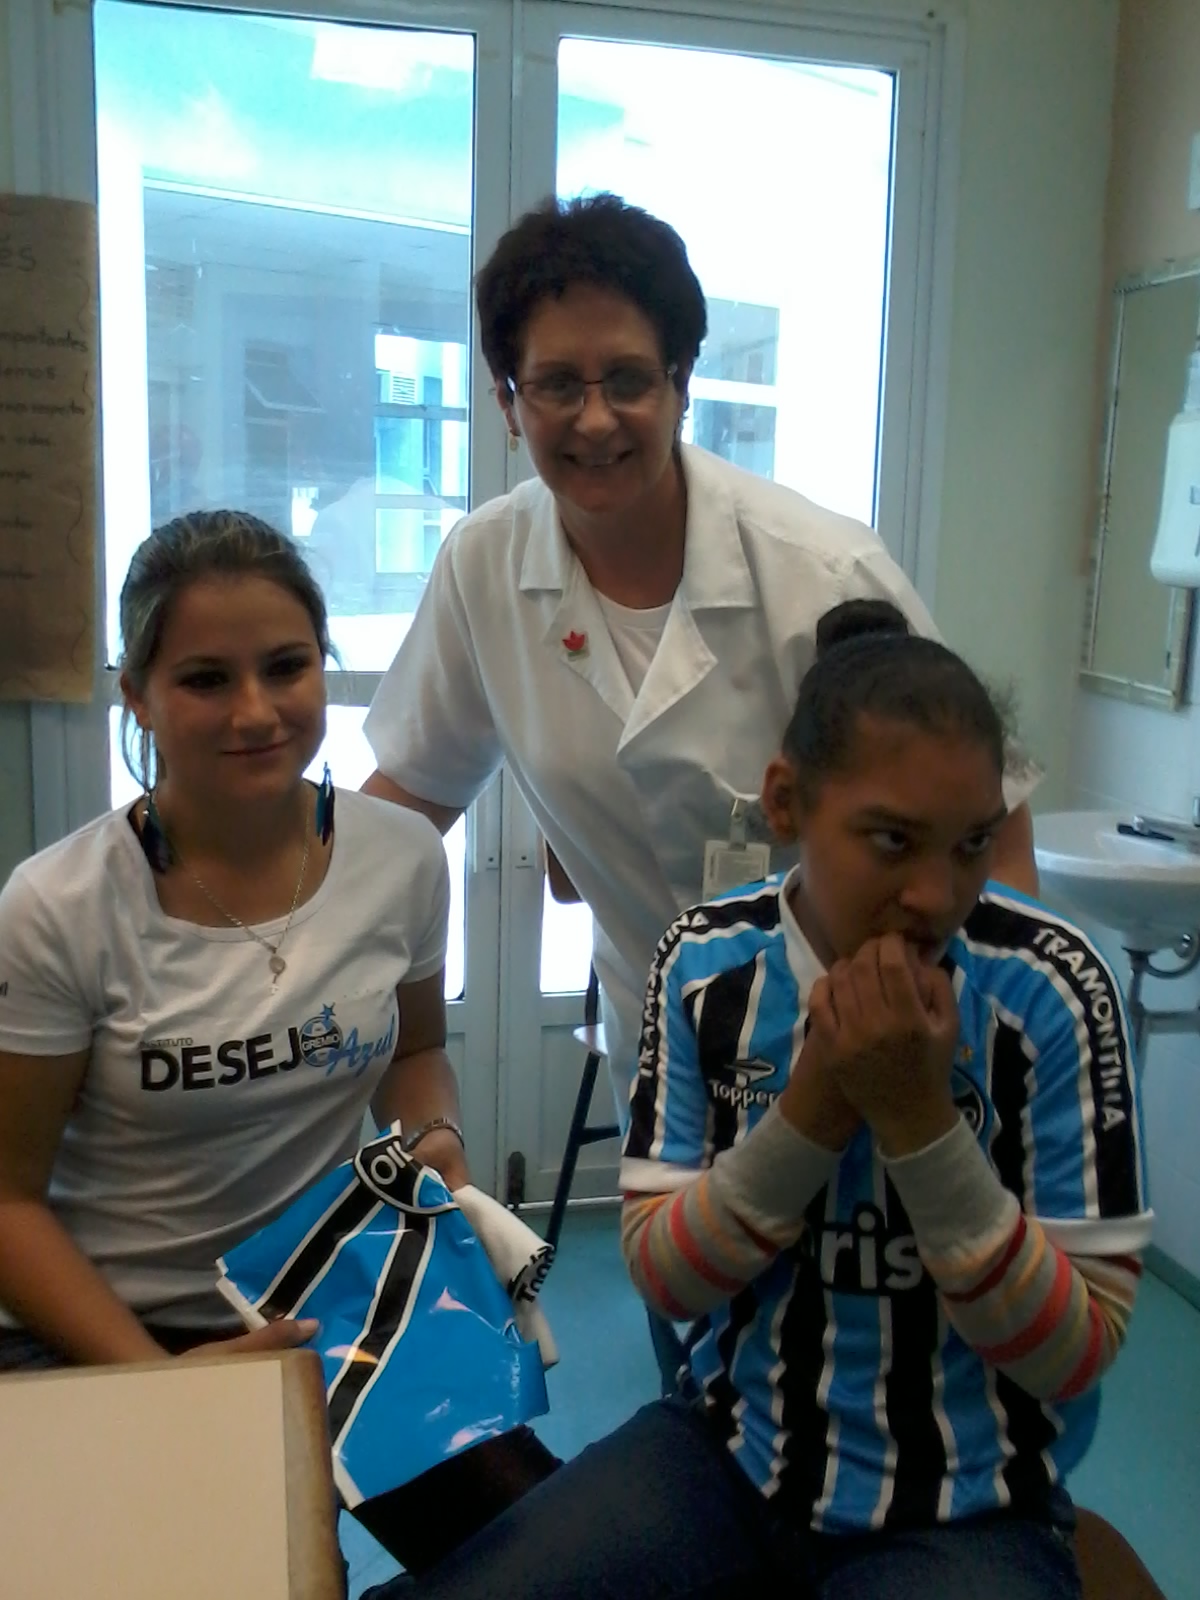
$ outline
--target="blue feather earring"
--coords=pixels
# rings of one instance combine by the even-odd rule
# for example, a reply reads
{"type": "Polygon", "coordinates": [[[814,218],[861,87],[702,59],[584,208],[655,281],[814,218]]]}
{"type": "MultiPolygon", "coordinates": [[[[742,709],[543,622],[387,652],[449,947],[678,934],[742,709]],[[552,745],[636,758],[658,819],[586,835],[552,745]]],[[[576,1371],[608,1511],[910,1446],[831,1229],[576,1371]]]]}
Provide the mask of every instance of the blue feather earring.
{"type": "Polygon", "coordinates": [[[154,747],[151,728],[143,725],[140,729],[140,768],[143,779],[145,806],[138,836],[143,853],[153,872],[159,875],[165,874],[174,863],[175,855],[157,810],[156,791],[161,772],[154,747]]]}
{"type": "Polygon", "coordinates": [[[332,833],[334,820],[335,792],[328,762],[324,767],[323,777],[317,793],[315,822],[316,830],[322,844],[327,843],[332,833]]]}
{"type": "Polygon", "coordinates": [[[148,791],[140,836],[142,851],[155,874],[163,875],[170,867],[174,859],[171,846],[158,814],[153,791],[148,791]]]}

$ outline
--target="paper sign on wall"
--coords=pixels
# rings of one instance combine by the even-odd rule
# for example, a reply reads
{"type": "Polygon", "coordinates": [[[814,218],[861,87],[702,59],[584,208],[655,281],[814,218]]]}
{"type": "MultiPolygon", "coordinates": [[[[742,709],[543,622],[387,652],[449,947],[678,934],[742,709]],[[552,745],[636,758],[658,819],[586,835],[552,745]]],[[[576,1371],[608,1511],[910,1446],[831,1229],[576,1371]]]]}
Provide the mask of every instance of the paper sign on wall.
{"type": "Polygon", "coordinates": [[[96,208],[87,204],[41,197],[0,195],[0,700],[88,701],[92,696],[96,615],[95,592],[97,324],[96,208]]]}

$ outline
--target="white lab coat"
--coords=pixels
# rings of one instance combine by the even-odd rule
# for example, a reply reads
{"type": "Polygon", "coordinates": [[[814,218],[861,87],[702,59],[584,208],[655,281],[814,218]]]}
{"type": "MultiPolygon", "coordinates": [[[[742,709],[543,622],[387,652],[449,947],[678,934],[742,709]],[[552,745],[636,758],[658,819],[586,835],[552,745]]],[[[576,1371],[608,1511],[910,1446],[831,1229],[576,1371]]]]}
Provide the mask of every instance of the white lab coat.
{"type": "MultiPolygon", "coordinates": [[[[728,838],[732,799],[756,794],[794,706],[799,682],[813,661],[816,623],[829,608],[851,597],[885,598],[899,605],[919,632],[934,633],[932,619],[873,531],[694,447],[683,447],[688,503],[684,571],[657,651],[635,698],[611,640],[598,600],[563,533],[551,493],[536,479],[471,513],[451,532],[437,560],[414,622],[375,697],[364,726],[381,771],[407,790],[437,804],[465,808],[505,760],[549,844],[596,918],[595,958],[619,1116],[626,1122],[647,976],[657,942],[679,911],[701,899],[705,841],[728,838]]],[[[780,851],[772,868],[790,862],[780,851]]]]}

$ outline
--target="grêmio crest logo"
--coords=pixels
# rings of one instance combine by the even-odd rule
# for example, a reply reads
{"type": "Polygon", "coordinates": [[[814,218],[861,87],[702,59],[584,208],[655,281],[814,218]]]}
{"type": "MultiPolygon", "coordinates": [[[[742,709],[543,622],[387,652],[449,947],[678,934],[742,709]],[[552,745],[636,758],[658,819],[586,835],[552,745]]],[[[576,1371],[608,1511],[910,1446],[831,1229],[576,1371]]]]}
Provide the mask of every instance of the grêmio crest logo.
{"type": "Polygon", "coordinates": [[[227,1039],[213,1045],[185,1037],[148,1041],[141,1046],[141,1087],[145,1092],[186,1091],[232,1086],[308,1066],[330,1076],[341,1067],[357,1078],[374,1060],[390,1060],[396,1047],[397,1020],[393,1011],[385,1034],[363,1041],[356,1026],[345,1035],[330,1004],[297,1026],[244,1038],[227,1039]]]}
{"type": "Polygon", "coordinates": [[[982,1094],[967,1073],[958,1064],[952,1070],[951,1087],[953,1102],[971,1131],[977,1138],[984,1128],[987,1120],[987,1113],[982,1094]]]}

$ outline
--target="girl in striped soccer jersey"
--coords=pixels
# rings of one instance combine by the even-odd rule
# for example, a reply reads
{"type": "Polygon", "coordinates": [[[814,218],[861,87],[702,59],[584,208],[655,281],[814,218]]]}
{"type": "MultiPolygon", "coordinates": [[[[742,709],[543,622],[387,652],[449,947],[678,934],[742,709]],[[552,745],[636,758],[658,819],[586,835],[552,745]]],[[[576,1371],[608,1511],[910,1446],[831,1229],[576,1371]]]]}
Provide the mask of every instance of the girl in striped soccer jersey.
{"type": "Polygon", "coordinates": [[[439,1595],[587,1593],[636,1600],[775,1594],[827,1600],[1056,1600],[1080,1593],[1064,1481],[1094,1437],[1101,1380],[1124,1340],[1149,1230],[1136,1085],[1123,1006],[1113,974],[1082,932],[1034,902],[986,883],[996,829],[1003,819],[1004,728],[991,698],[967,665],[937,642],[909,635],[903,617],[885,602],[849,602],[827,615],[780,754],[765,774],[763,806],[777,834],[799,846],[795,869],[683,913],[656,952],[623,1167],[625,1256],[640,1293],[661,1314],[698,1323],[689,1359],[696,1399],[658,1402],[541,1486],[421,1589],[439,1595]]]}

